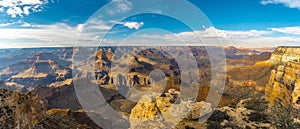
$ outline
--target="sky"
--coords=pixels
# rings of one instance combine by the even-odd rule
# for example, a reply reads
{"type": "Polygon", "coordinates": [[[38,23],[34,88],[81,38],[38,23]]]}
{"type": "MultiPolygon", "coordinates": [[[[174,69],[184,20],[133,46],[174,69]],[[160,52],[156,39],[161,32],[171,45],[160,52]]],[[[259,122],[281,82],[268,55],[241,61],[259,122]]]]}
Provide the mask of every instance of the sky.
{"type": "Polygon", "coordinates": [[[162,45],[173,44],[206,45],[221,45],[241,47],[273,47],[286,45],[287,46],[300,46],[300,0],[187,0],[146,0],[142,1],[138,0],[39,0],[0,0],[0,48],[50,47],[75,46],[92,46],[104,44],[107,45],[120,45],[121,42],[130,45],[162,45]]]}

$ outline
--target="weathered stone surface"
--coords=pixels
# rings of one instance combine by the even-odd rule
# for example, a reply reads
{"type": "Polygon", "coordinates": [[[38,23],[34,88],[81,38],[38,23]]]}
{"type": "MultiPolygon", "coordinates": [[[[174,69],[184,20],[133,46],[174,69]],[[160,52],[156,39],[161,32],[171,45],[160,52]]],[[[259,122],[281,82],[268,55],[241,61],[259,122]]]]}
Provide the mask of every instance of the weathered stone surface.
{"type": "Polygon", "coordinates": [[[299,75],[300,67],[300,48],[298,47],[278,47],[272,54],[271,58],[269,61],[276,65],[276,64],[280,64],[273,70],[272,70],[268,84],[266,85],[265,94],[266,98],[270,103],[271,107],[273,105],[275,101],[279,101],[282,105],[287,105],[291,103],[296,107],[300,107],[297,103],[299,99],[299,82],[298,80],[300,79],[299,75]]]}
{"type": "Polygon", "coordinates": [[[144,95],[146,96],[142,96],[142,97],[135,107],[132,110],[130,116],[130,118],[139,119],[153,119],[157,116],[155,115],[159,115],[159,110],[155,102],[155,100],[152,96],[144,95]]]}
{"type": "Polygon", "coordinates": [[[132,110],[130,116],[131,128],[157,127],[161,126],[162,128],[171,127],[175,127],[178,123],[184,119],[191,120],[191,121],[196,120],[212,112],[211,104],[203,102],[199,102],[193,103],[195,102],[189,99],[182,99],[174,101],[175,97],[170,94],[176,93],[176,95],[180,94],[181,93],[177,91],[172,89],[169,94],[172,96],[163,96],[147,95],[143,96],[137,104],[132,110]],[[148,126],[143,125],[140,123],[147,124],[148,126]]]}
{"type": "Polygon", "coordinates": [[[170,97],[157,97],[156,100],[156,104],[160,111],[162,112],[166,112],[172,105],[171,100],[172,102],[172,98],[170,97]]]}
{"type": "Polygon", "coordinates": [[[271,62],[275,63],[286,62],[291,62],[289,61],[296,62],[300,62],[300,47],[279,47],[277,48],[276,48],[272,54],[272,55],[270,59],[271,62]]]}
{"type": "Polygon", "coordinates": [[[195,102],[197,103],[193,104],[193,106],[191,110],[191,119],[198,119],[212,112],[213,111],[211,107],[211,104],[210,103],[200,102],[195,102]]]}

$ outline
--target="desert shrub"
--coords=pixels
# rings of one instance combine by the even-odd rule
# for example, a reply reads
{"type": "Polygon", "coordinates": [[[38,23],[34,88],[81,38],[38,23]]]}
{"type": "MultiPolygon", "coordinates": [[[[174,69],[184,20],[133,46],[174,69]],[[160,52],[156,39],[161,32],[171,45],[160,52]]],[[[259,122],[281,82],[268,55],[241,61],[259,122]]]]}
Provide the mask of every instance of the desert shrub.
{"type": "Polygon", "coordinates": [[[266,114],[255,112],[252,113],[248,115],[250,121],[254,121],[258,122],[267,123],[269,122],[268,117],[266,114]]]}
{"type": "Polygon", "coordinates": [[[282,129],[293,129],[297,128],[297,124],[294,121],[294,117],[295,117],[293,112],[294,112],[293,104],[291,103],[289,103],[286,105],[281,104],[279,101],[275,101],[274,106],[270,107],[269,110],[268,115],[269,113],[269,118],[272,124],[275,128],[282,129]]]}
{"type": "Polygon", "coordinates": [[[213,121],[215,121],[220,123],[225,120],[229,120],[230,118],[230,116],[225,112],[220,111],[216,110],[215,110],[210,117],[209,119],[208,117],[208,120],[213,121]]]}
{"type": "Polygon", "coordinates": [[[268,104],[266,100],[262,98],[253,98],[249,100],[244,103],[244,107],[248,109],[253,110],[259,112],[263,112],[268,109],[268,104]]]}
{"type": "Polygon", "coordinates": [[[211,121],[207,121],[207,128],[210,129],[219,129],[223,128],[220,124],[220,122],[211,121]]]}

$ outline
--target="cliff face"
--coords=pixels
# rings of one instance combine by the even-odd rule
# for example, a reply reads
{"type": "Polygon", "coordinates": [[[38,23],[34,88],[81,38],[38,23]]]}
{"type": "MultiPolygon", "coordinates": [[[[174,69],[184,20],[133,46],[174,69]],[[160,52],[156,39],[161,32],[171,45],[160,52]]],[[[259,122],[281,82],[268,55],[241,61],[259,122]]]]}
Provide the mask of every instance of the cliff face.
{"type": "Polygon", "coordinates": [[[272,54],[272,55],[269,61],[273,64],[277,66],[272,70],[268,84],[266,85],[265,96],[270,103],[271,106],[274,105],[274,102],[277,101],[281,103],[283,105],[287,105],[292,103],[294,107],[299,107],[300,101],[299,102],[300,92],[300,47],[278,47],[272,54]]]}
{"type": "Polygon", "coordinates": [[[26,86],[24,87],[28,89],[29,89],[36,86],[37,85],[48,85],[54,82],[61,81],[63,81],[67,79],[72,77],[71,73],[71,69],[69,67],[71,63],[70,62],[59,59],[58,57],[51,53],[39,53],[33,57],[29,58],[25,61],[24,61],[11,65],[7,68],[1,71],[0,72],[0,79],[7,82],[15,83],[26,86]]]}
{"type": "Polygon", "coordinates": [[[274,63],[278,63],[282,62],[286,63],[287,62],[300,62],[300,47],[279,47],[277,48],[276,48],[272,54],[271,59],[270,57],[270,62],[274,63]]]}

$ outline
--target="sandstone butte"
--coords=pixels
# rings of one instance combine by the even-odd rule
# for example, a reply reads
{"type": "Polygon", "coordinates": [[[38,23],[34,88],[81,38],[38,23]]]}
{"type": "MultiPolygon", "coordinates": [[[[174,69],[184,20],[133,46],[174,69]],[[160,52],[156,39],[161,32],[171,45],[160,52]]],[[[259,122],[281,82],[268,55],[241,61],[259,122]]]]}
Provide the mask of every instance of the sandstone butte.
{"type": "Polygon", "coordinates": [[[269,102],[272,107],[276,101],[286,106],[290,104],[292,104],[294,108],[300,107],[300,74],[300,47],[278,47],[272,54],[270,59],[269,60],[265,62],[275,66],[273,70],[271,72],[270,78],[267,85],[266,84],[265,95],[266,98],[269,102]]]}

